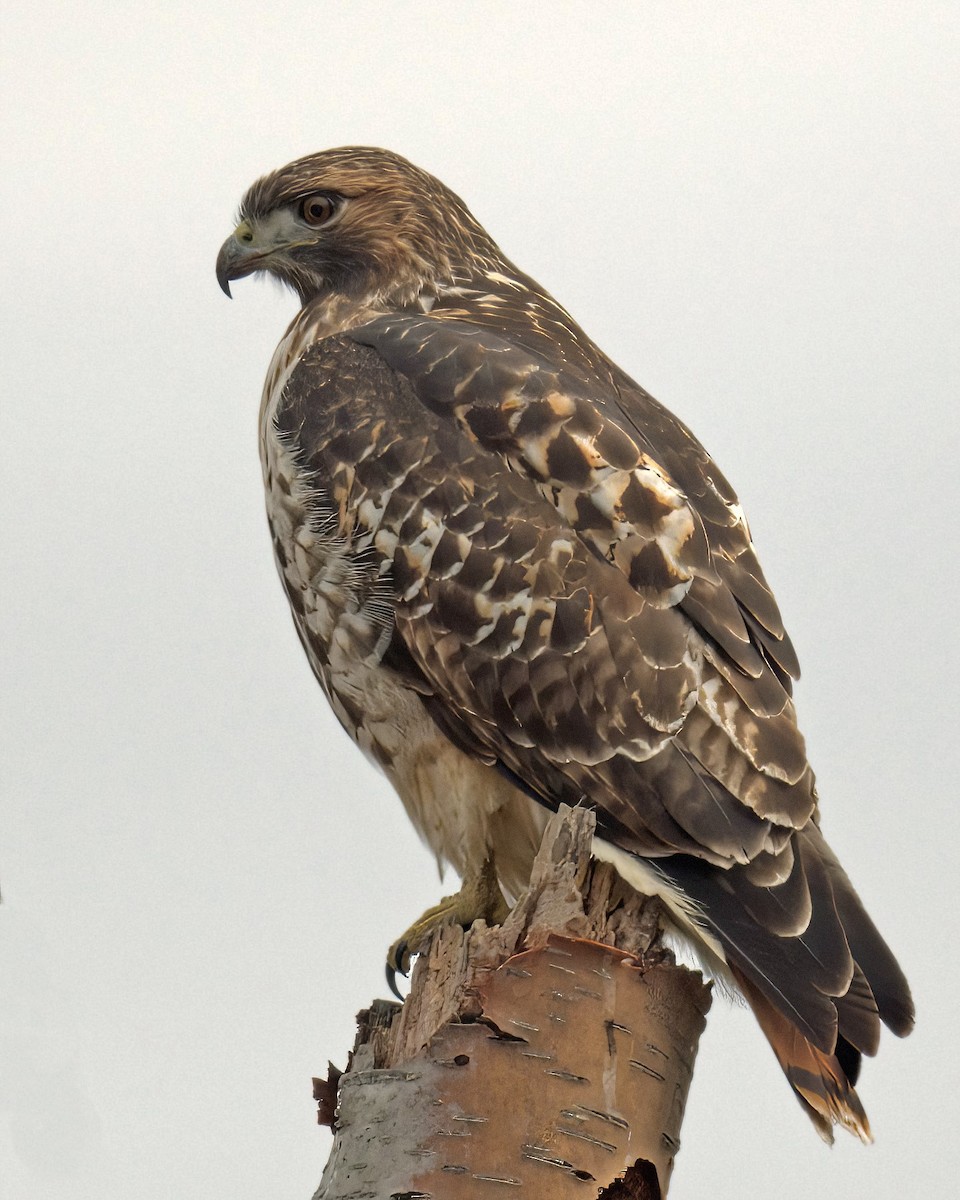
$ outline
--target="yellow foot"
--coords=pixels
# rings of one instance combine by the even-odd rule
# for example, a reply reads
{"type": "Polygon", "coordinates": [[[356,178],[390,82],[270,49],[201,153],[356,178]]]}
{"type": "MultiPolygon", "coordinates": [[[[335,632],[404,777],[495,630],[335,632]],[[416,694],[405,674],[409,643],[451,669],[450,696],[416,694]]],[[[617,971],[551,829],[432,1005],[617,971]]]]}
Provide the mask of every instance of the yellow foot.
{"type": "Polygon", "coordinates": [[[490,925],[501,924],[510,911],[498,884],[494,862],[491,855],[483,864],[478,872],[467,877],[459,892],[443,899],[436,905],[427,910],[393,943],[388,952],[386,966],[386,979],[391,990],[398,999],[404,999],[396,986],[396,974],[408,975],[412,956],[424,948],[431,934],[442,925],[457,923],[468,929],[477,919],[484,919],[490,925]]]}

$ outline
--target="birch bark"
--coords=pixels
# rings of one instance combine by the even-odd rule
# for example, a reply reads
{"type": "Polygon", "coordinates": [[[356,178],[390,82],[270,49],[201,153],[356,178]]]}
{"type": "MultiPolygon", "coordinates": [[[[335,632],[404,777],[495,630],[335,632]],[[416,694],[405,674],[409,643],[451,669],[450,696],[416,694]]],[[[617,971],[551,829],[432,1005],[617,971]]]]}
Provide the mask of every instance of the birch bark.
{"type": "Polygon", "coordinates": [[[677,965],[660,938],[660,903],[629,890],[609,865],[590,859],[593,813],[565,807],[546,828],[529,887],[502,926],[443,927],[416,963],[404,1006],[378,1001],[362,1013],[348,1070],[316,1085],[322,1120],[335,1130],[334,1147],[313,1200],[483,1200],[507,1195],[529,1200],[613,1199],[654,1200],[667,1194],[700,1035],[710,1003],[710,992],[698,973],[677,965]]]}

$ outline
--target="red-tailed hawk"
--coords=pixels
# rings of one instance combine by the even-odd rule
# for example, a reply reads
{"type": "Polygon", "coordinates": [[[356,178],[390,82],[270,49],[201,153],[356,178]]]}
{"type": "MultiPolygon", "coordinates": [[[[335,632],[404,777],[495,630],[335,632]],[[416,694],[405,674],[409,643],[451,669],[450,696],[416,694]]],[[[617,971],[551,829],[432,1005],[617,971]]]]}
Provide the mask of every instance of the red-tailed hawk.
{"type": "Polygon", "coordinates": [[[239,223],[220,251],[216,275],[229,296],[229,281],[266,270],[295,289],[303,303],[270,365],[260,415],[261,455],[275,553],[301,642],[339,721],[391,780],[420,834],[465,880],[463,895],[439,910],[467,919],[490,898],[495,876],[511,895],[522,890],[548,809],[586,801],[598,812],[595,851],[641,891],[662,896],[674,925],[745,994],[801,1102],[824,1138],[838,1121],[867,1140],[868,1122],[854,1089],[861,1056],[877,1051],[881,1020],[900,1036],[912,1029],[913,1011],[907,982],[820,831],[815,786],[790,694],[798,666],[734,492],[692,433],[606,357],[553,299],[508,261],[459,199],[434,177],[384,150],[346,147],[303,158],[256,182],[243,199],[239,223]]]}

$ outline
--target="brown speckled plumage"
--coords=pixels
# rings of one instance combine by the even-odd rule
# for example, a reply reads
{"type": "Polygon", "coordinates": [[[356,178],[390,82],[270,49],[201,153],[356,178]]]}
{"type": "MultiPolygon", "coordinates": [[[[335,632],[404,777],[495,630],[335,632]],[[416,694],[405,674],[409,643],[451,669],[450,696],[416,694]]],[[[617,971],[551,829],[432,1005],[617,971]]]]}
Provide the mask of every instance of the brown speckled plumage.
{"type": "Polygon", "coordinates": [[[599,831],[624,873],[664,889],[675,917],[726,962],[750,1001],[801,1101],[824,1137],[838,1120],[866,1138],[869,1128],[853,1087],[861,1053],[875,1053],[881,1019],[902,1035],[913,1025],[906,981],[819,832],[815,788],[790,694],[798,664],[732,489],[689,430],[606,358],[560,306],[506,260],[456,196],[432,177],[386,151],[348,148],[302,159],[252,186],[241,207],[243,244],[227,241],[217,265],[222,284],[253,270],[270,270],[297,289],[304,305],[277,351],[264,394],[260,436],[276,557],[302,642],[339,720],[388,775],[436,855],[465,873],[492,850],[507,890],[521,888],[547,807],[584,800],[597,808],[599,831]],[[298,205],[312,192],[331,197],[329,229],[305,230],[298,205]]]}

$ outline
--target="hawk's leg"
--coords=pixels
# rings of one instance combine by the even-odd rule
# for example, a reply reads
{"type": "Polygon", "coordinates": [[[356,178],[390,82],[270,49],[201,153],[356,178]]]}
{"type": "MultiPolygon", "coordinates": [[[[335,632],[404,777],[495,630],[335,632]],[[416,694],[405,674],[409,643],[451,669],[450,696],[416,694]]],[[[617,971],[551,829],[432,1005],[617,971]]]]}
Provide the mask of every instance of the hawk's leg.
{"type": "Polygon", "coordinates": [[[444,898],[436,905],[425,911],[393,944],[388,951],[386,967],[387,982],[393,994],[402,999],[396,985],[396,972],[407,975],[412,957],[424,948],[431,934],[441,925],[457,923],[467,929],[477,920],[482,919],[491,925],[500,924],[508,914],[509,908],[499,886],[492,853],[484,861],[477,872],[466,875],[459,892],[444,898]]]}

